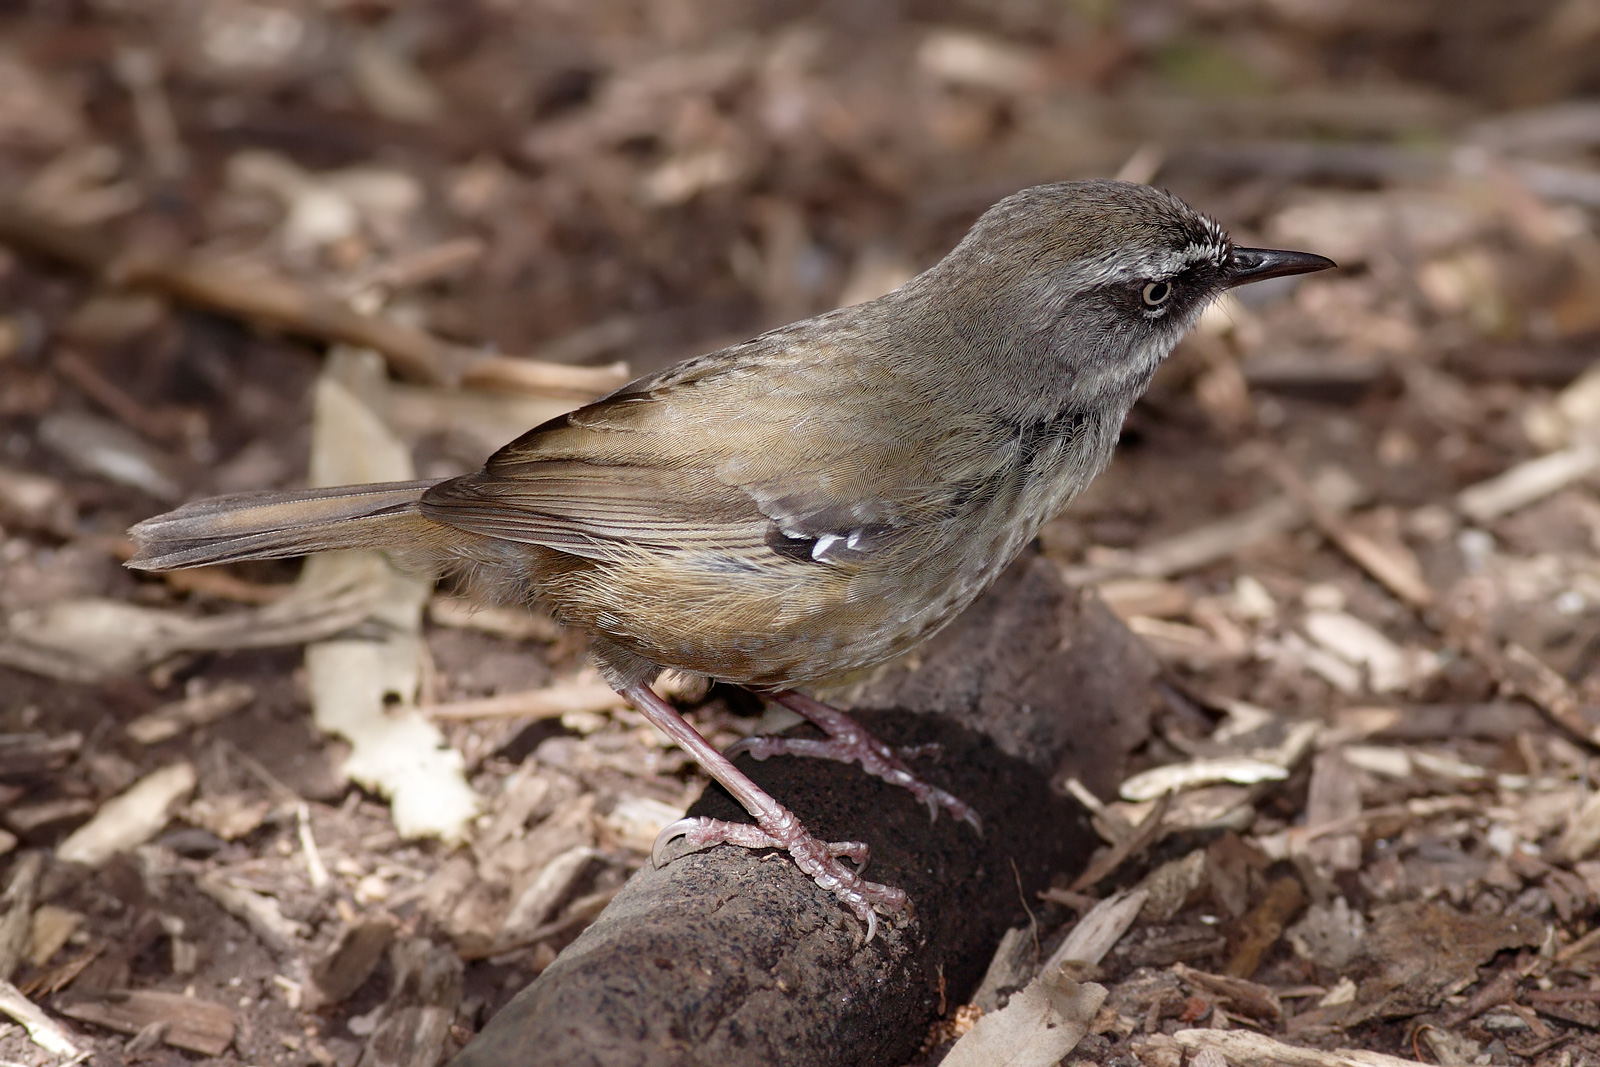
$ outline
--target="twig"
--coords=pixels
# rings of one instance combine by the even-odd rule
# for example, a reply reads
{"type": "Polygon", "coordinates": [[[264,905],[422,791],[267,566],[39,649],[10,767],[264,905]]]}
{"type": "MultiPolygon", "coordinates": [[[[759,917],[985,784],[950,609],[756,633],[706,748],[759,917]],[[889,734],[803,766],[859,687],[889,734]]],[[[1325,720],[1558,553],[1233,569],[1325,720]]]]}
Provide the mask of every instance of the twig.
{"type": "Polygon", "coordinates": [[[153,411],[141,404],[120,387],[108,379],[91,363],[77,352],[69,348],[62,348],[55,353],[53,364],[56,370],[95,403],[106,410],[120,422],[147,440],[166,445],[182,442],[188,436],[185,425],[191,414],[180,409],[164,408],[153,411]]]}
{"type": "MultiPolygon", "coordinates": [[[[220,263],[201,263],[186,259],[131,258],[103,261],[100,273],[113,284],[155,290],[180,301],[229,313],[268,327],[377,351],[398,374],[436,384],[457,384],[465,361],[464,353],[419,330],[388,319],[361,313],[345,304],[308,291],[284,277],[220,263]]],[[[0,209],[0,240],[11,240],[6,228],[6,209],[0,209]]]]}
{"type": "Polygon", "coordinates": [[[532,946],[543,940],[562,934],[593,919],[621,889],[617,886],[590,894],[573,901],[562,915],[534,929],[483,948],[465,947],[460,952],[463,959],[498,958],[532,946]]]}
{"type": "Polygon", "coordinates": [[[489,387],[530,392],[589,396],[614,388],[628,379],[627,366],[581,367],[501,356],[477,356],[419,329],[357,310],[342,301],[325,297],[277,273],[181,256],[157,256],[115,248],[91,234],[50,221],[20,202],[0,200],[0,243],[65,263],[116,286],[148,289],[185,303],[223,313],[263,326],[332,343],[375,349],[398,375],[453,387],[467,380],[489,387]]]}
{"type": "Polygon", "coordinates": [[[1182,1049],[1196,1055],[1209,1048],[1222,1053],[1227,1063],[1239,1067],[1371,1067],[1421,1067],[1420,1062],[1369,1051],[1342,1048],[1331,1051],[1291,1045],[1262,1034],[1236,1030],[1187,1029],[1178,1031],[1169,1039],[1182,1049]]]}
{"type": "Polygon", "coordinates": [[[1521,994],[1524,999],[1536,1004],[1541,1003],[1556,1004],[1574,1002],[1600,1002],[1600,990],[1584,989],[1563,989],[1541,990],[1527,990],[1521,994]]]}
{"type": "Polygon", "coordinates": [[[1129,859],[1155,843],[1160,837],[1165,816],[1171,805],[1175,794],[1170,792],[1163,795],[1152,810],[1139,824],[1136,833],[1114,846],[1093,862],[1069,886],[1070,891],[1079,892],[1092,886],[1112,873],[1129,859]]]}
{"type": "Polygon", "coordinates": [[[53,1055],[75,1057],[80,1055],[68,1032],[25,997],[9,981],[0,981],[0,1012],[14,1019],[26,1029],[31,1040],[41,1048],[53,1055]]]}
{"type": "Polygon", "coordinates": [[[173,181],[182,177],[188,168],[188,159],[163,81],[161,63],[154,51],[140,47],[120,47],[114,56],[113,71],[132,99],[137,126],[146,150],[153,176],[162,181],[173,181]]]}
{"type": "MultiPolygon", "coordinates": [[[[1299,528],[1308,517],[1297,500],[1285,495],[1157,542],[1112,557],[1105,563],[1067,569],[1062,576],[1072,585],[1081,585],[1120,575],[1168,577],[1194,570],[1234,556],[1263,541],[1299,528]]],[[[1331,467],[1314,478],[1310,490],[1325,509],[1335,514],[1359,503],[1365,496],[1365,490],[1343,471],[1331,467]]]]}
{"type": "Polygon", "coordinates": [[[1523,462],[1493,477],[1468,487],[1456,496],[1457,507],[1470,519],[1481,524],[1511,513],[1554,493],[1600,469],[1600,448],[1587,444],[1577,444],[1572,447],[1523,462]]]}
{"type": "Polygon", "coordinates": [[[298,793],[275,776],[258,760],[227,740],[221,740],[217,743],[241,766],[265,786],[279,804],[298,806],[304,802],[298,793]]]}
{"type": "Polygon", "coordinates": [[[1600,746],[1600,727],[1590,723],[1583,714],[1576,694],[1569,683],[1558,673],[1520,644],[1508,641],[1501,655],[1488,657],[1491,671],[1498,680],[1531,702],[1548,716],[1551,721],[1576,738],[1590,745],[1600,746]]]}
{"type": "Polygon", "coordinates": [[[1564,963],[1586,954],[1600,942],[1600,927],[1592,929],[1571,943],[1557,950],[1554,957],[1556,961],[1564,963]]]}
{"type": "Polygon", "coordinates": [[[554,393],[588,397],[608,392],[626,383],[630,376],[628,363],[620,361],[597,367],[577,366],[505,356],[485,356],[475,359],[464,368],[460,384],[470,387],[546,395],[554,393]]]}
{"type": "Polygon", "coordinates": [[[323,861],[311,825],[309,805],[301,800],[296,806],[297,835],[306,859],[308,878],[313,889],[321,891],[330,883],[330,875],[323,861]]]}
{"type": "Polygon", "coordinates": [[[1399,557],[1370,538],[1350,528],[1334,511],[1323,504],[1311,487],[1286,460],[1275,456],[1267,461],[1269,471],[1284,489],[1304,510],[1321,532],[1349,558],[1410,607],[1422,609],[1431,606],[1434,600],[1432,590],[1422,581],[1413,561],[1399,557]]]}
{"type": "MultiPolygon", "coordinates": [[[[281,600],[294,590],[292,583],[261,583],[239,578],[228,571],[226,565],[214,565],[187,570],[160,572],[158,577],[174,590],[187,593],[194,593],[247,604],[265,605],[281,600]]],[[[134,555],[135,547],[129,538],[118,536],[94,544],[119,560],[126,561],[134,555]]]]}
{"type": "Polygon", "coordinates": [[[353,279],[349,287],[352,292],[377,287],[393,290],[417,287],[459,270],[481,259],[487,249],[485,242],[474,235],[449,240],[385,261],[353,279]]]}

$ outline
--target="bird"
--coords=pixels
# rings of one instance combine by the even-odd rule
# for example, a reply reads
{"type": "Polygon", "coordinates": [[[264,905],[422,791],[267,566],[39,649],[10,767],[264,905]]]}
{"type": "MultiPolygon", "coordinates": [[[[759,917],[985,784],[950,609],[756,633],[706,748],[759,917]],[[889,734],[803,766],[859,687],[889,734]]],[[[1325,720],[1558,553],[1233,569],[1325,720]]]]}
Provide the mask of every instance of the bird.
{"type": "Polygon", "coordinates": [[[1105,179],[1055,182],[1021,190],[990,207],[945,257],[886,296],[805,319],[636,379],[607,396],[537,426],[494,453],[479,471],[449,479],[237,494],[194,502],[134,525],[131,567],[149,571],[351,548],[384,550],[404,569],[455,575],[484,600],[542,603],[564,623],[585,631],[601,674],[643,716],[689,754],[751,814],[754,824],[688,818],[664,830],[652,857],[679,837],[692,849],[718,843],[778,848],[867,925],[908,910],[903,890],[864,879],[865,844],[819,840],[778,800],[757,786],[649,686],[664,668],[744,687],[820,725],[827,740],[756,739],[743,746],[758,757],[787,753],[853,760],[939,810],[981,825],[966,803],[916,778],[896,753],[837,710],[804,693],[901,655],[951,622],[1110,462],[1126,413],[1209,302],[1237,285],[1335,267],[1315,253],[1235,246],[1221,224],[1154,186],[1105,179]]]}

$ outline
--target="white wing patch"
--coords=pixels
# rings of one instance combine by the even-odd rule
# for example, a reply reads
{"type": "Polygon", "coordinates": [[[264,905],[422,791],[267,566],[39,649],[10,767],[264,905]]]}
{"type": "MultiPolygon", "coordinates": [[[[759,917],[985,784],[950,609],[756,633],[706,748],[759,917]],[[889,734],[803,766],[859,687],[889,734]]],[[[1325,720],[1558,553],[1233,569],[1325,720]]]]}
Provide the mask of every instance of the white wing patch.
{"type": "Polygon", "coordinates": [[[838,562],[848,554],[858,558],[865,538],[863,529],[855,529],[846,534],[827,533],[817,537],[810,553],[812,559],[819,562],[838,562]]]}
{"type": "Polygon", "coordinates": [[[868,548],[868,531],[864,528],[857,528],[845,533],[829,533],[815,534],[788,528],[779,528],[782,536],[792,542],[804,552],[804,545],[809,542],[808,554],[811,560],[821,563],[831,563],[858,562],[868,548]]]}

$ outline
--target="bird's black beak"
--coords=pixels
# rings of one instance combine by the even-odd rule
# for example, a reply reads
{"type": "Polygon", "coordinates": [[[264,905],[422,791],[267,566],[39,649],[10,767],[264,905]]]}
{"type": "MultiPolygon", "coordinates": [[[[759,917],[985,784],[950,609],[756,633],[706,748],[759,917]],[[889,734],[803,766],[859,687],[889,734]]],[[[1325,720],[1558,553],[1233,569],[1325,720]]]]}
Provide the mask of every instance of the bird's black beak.
{"type": "Polygon", "coordinates": [[[1337,267],[1336,262],[1316,254],[1293,251],[1236,247],[1222,270],[1225,286],[1231,287],[1267,279],[1314,272],[1337,267]]]}

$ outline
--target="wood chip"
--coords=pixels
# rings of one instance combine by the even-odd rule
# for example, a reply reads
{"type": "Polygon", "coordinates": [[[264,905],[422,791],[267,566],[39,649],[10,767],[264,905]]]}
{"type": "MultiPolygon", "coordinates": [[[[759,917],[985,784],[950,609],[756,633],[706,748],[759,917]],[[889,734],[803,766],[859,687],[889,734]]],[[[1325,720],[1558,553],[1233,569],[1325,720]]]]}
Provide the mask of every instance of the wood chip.
{"type": "Polygon", "coordinates": [[[173,809],[193,791],[198,778],[194,766],[186,761],[169,765],[148,775],[120,795],[106,802],[91,820],[68,837],[57,849],[57,859],[97,868],[117,853],[127,851],[154,838],[167,824],[173,809]]]}
{"type": "MultiPolygon", "coordinates": [[[[1306,829],[1313,834],[1324,826],[1356,819],[1361,813],[1360,785],[1354,768],[1337,747],[1318,753],[1313,760],[1305,814],[1306,829]]],[[[1355,832],[1324,833],[1307,842],[1307,854],[1325,872],[1342,872],[1359,868],[1362,851],[1361,838],[1355,832]]]]}
{"type": "Polygon", "coordinates": [[[245,923],[267,947],[281,954],[287,955],[295,953],[307,932],[301,924],[284,916],[278,902],[273,898],[227,881],[222,873],[213,871],[204,874],[195,880],[199,889],[231,914],[245,923]]]}
{"type": "MultiPolygon", "coordinates": [[[[396,828],[405,837],[438,837],[449,842],[462,841],[478,808],[478,798],[464,777],[464,759],[415,705],[421,688],[424,650],[420,619],[433,583],[400,573],[381,553],[365,550],[317,554],[306,561],[297,585],[308,591],[354,584],[372,590],[371,617],[381,622],[380,636],[357,640],[341,636],[311,644],[306,650],[307,685],[317,728],[345,738],[352,746],[342,771],[355,781],[389,799],[396,828]]],[[[414,473],[409,451],[379,417],[386,389],[381,367],[372,353],[335,349],[315,387],[310,484],[323,486],[411,478],[414,473]]]]}
{"type": "Polygon", "coordinates": [[[1272,882],[1263,898],[1240,922],[1241,935],[1225,967],[1225,974],[1239,978],[1248,978],[1255,973],[1266,953],[1278,940],[1284,929],[1300,910],[1304,899],[1304,889],[1295,877],[1285,875],[1272,882]]]}
{"type": "Polygon", "coordinates": [[[1397,741],[1422,741],[1452,739],[1464,737],[1508,741],[1520,733],[1539,729],[1543,723],[1537,712],[1521,702],[1500,701],[1475,704],[1428,704],[1399,707],[1356,707],[1342,709],[1334,713],[1332,733],[1324,739],[1329,742],[1370,738],[1397,741]]]}
{"type": "Polygon", "coordinates": [[[1462,490],[1456,498],[1457,509],[1475,522],[1486,523],[1519,510],[1558,491],[1600,469],[1600,448],[1592,444],[1583,444],[1523,462],[1496,476],[1462,490]]]}
{"type": "Polygon", "coordinates": [[[612,391],[629,381],[632,376],[628,363],[619,361],[602,366],[573,366],[557,363],[503,356],[487,356],[474,359],[463,371],[462,385],[472,388],[528,393],[539,396],[568,396],[586,400],[612,391]]]}
{"type": "Polygon", "coordinates": [[[1353,528],[1338,511],[1326,505],[1318,494],[1287,461],[1274,456],[1267,467],[1278,482],[1303,509],[1317,528],[1348,557],[1405,603],[1418,608],[1429,607],[1433,601],[1433,593],[1423,579],[1420,565],[1414,554],[1403,544],[1397,541],[1385,544],[1353,528]]]}
{"type": "Polygon", "coordinates": [[[184,491],[171,457],[149,445],[124,426],[90,414],[77,412],[57,412],[42,419],[37,432],[39,440],[81,472],[139,490],[165,503],[174,504],[182,499],[184,491]]]}
{"type": "Polygon", "coordinates": [[[1398,645],[1374,627],[1346,612],[1338,611],[1314,611],[1307,614],[1302,624],[1306,634],[1324,648],[1349,664],[1365,671],[1366,688],[1375,693],[1384,693],[1405,689],[1438,668],[1431,656],[1414,654],[1398,645]]]}
{"type": "Polygon", "coordinates": [[[578,881],[590,869],[591,863],[601,855],[598,850],[588,845],[576,845],[551,858],[516,896],[501,925],[497,940],[509,944],[517,942],[530,931],[544,924],[569,895],[578,881]]]}
{"type": "Polygon", "coordinates": [[[1068,961],[1096,964],[1102,960],[1137,918],[1149,896],[1148,890],[1138,887],[1115,894],[1103,900],[1082,917],[1042,966],[1041,973],[1052,973],[1068,961]]]}
{"type": "Polygon", "coordinates": [[[1123,782],[1118,792],[1124,799],[1137,802],[1201,786],[1219,783],[1251,784],[1287,779],[1289,769],[1279,764],[1240,756],[1200,759],[1180,764],[1167,764],[1133,776],[1123,782]]]}
{"type": "Polygon", "coordinates": [[[33,775],[59,769],[71,761],[82,749],[83,735],[75,730],[54,737],[39,733],[18,733],[0,734],[0,777],[15,775],[33,775]]]}
{"type": "Polygon", "coordinates": [[[1274,1022],[1282,1018],[1282,1007],[1279,995],[1267,986],[1239,977],[1212,974],[1192,969],[1180,962],[1172,966],[1177,976],[1209,998],[1219,1001],[1235,1012],[1261,1022],[1274,1022]]]}
{"type": "Polygon", "coordinates": [[[301,591],[260,608],[202,617],[99,598],[57,601],[41,607],[13,613],[0,633],[0,664],[67,681],[91,683],[127,673],[182,651],[270,647],[298,644],[345,631],[370,616],[375,600],[371,588],[348,584],[301,591]]]}
{"type": "Polygon", "coordinates": [[[43,855],[37,851],[24,854],[13,864],[9,881],[0,897],[0,979],[9,979],[26,956],[33,924],[35,904],[43,865],[43,855]]]}
{"type": "Polygon", "coordinates": [[[1592,724],[1583,714],[1576,694],[1565,678],[1520,644],[1509,641],[1490,668],[1504,684],[1530,701],[1548,716],[1554,723],[1573,736],[1594,745],[1600,746],[1600,725],[1592,724]]]}
{"type": "Polygon", "coordinates": [[[60,1007],[63,1013],[73,1018],[127,1034],[139,1034],[154,1025],[162,1025],[161,1037],[165,1044],[213,1057],[220,1056],[232,1042],[234,1033],[233,1011],[222,1005],[181,994],[149,990],[108,991],[78,998],[60,1007]]]}
{"type": "Polygon", "coordinates": [[[1165,792],[1155,803],[1154,807],[1137,826],[1135,831],[1118,842],[1092,862],[1068,887],[1075,892],[1087,889],[1112,873],[1130,858],[1140,853],[1159,840],[1165,829],[1165,816],[1172,802],[1173,793],[1165,792]]]}
{"type": "Polygon", "coordinates": [[[984,1013],[995,1011],[1000,1006],[1001,998],[1005,993],[1023,987],[1038,970],[1038,928],[1031,924],[1026,927],[1015,927],[1007,930],[993,956],[978,989],[973,994],[970,1002],[984,1013]]]}
{"type": "Polygon", "coordinates": [[[1208,1049],[1218,1051],[1233,1067],[1425,1067],[1419,1062],[1379,1053],[1352,1049],[1323,1050],[1291,1045],[1267,1036],[1244,1030],[1187,1029],[1176,1032],[1172,1038],[1183,1048],[1197,1054],[1208,1049]]]}
{"type": "Polygon", "coordinates": [[[382,1008],[380,1018],[358,1061],[362,1067],[435,1067],[441,1060],[462,995],[463,968],[461,960],[453,951],[436,946],[425,938],[414,938],[396,943],[389,953],[395,976],[389,1000],[382,1008]]]}
{"type": "Polygon", "coordinates": [[[255,699],[255,689],[241,682],[225,681],[211,688],[198,690],[177,701],[165,704],[129,723],[126,728],[127,735],[140,744],[151,745],[166,741],[192,728],[214,722],[247,706],[255,699]]]}
{"type": "Polygon", "coordinates": [[[1182,585],[1160,579],[1135,577],[1111,579],[1096,584],[1096,591],[1115,614],[1125,622],[1137,616],[1146,616],[1154,618],[1166,618],[1186,613],[1192,604],[1192,598],[1182,585]]]}
{"type": "Polygon", "coordinates": [[[76,509],[61,482],[35,473],[16,470],[0,465],[0,522],[16,527],[36,529],[64,538],[73,536],[76,518],[76,509]]]}
{"type": "Polygon", "coordinates": [[[84,798],[63,798],[25,805],[12,804],[4,810],[3,816],[8,826],[25,837],[32,837],[53,824],[75,822],[92,815],[95,810],[94,802],[84,798]]]}
{"type": "MultiPolygon", "coordinates": [[[[1193,529],[1177,536],[1109,557],[1091,567],[1070,569],[1064,575],[1071,584],[1082,584],[1120,575],[1171,577],[1232,557],[1265,541],[1302,526],[1309,519],[1301,503],[1285,495],[1223,519],[1193,529]]],[[[1366,495],[1366,490],[1344,471],[1329,467],[1310,481],[1311,494],[1324,508],[1336,514],[1357,505],[1366,495]]]]}
{"type": "Polygon", "coordinates": [[[51,1055],[76,1059],[80,1053],[70,1033],[31,1002],[9,981],[0,980],[0,1012],[22,1025],[33,1042],[51,1055]]]}
{"type": "Polygon", "coordinates": [[[1586,859],[1600,849],[1600,792],[1591,795],[1571,815],[1558,843],[1557,849],[1559,857],[1571,863],[1586,859]]]}
{"type": "Polygon", "coordinates": [[[364,919],[346,927],[332,949],[313,965],[303,1004],[306,1010],[315,1011],[324,1005],[338,1003],[355,993],[369,978],[393,941],[398,925],[394,919],[384,914],[364,919]]]}
{"type": "Polygon", "coordinates": [[[1077,982],[1058,969],[1048,969],[1010,1000],[1004,1009],[980,1018],[970,1031],[961,1038],[941,1062],[946,1067],[1053,1067],[1075,1048],[1087,1033],[1108,992],[1097,984],[1077,982]]]}
{"type": "Polygon", "coordinates": [[[63,948],[84,923],[85,915],[51,904],[43,904],[35,910],[29,937],[27,956],[29,963],[36,968],[43,968],[59,950],[63,948]]]}

